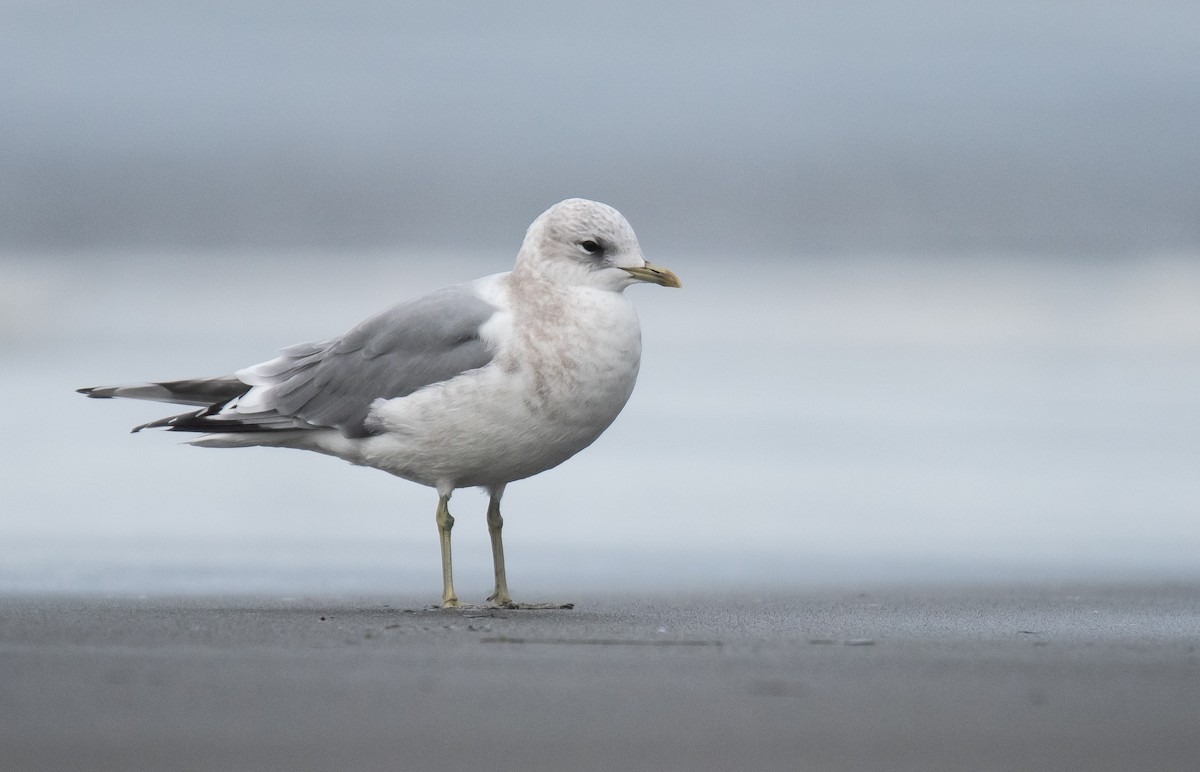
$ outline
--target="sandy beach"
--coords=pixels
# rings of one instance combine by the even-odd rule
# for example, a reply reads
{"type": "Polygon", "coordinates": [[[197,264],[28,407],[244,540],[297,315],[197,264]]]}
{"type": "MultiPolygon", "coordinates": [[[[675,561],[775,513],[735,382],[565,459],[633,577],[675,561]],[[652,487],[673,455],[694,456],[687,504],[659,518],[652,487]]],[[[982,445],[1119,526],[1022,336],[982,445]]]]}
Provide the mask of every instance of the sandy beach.
{"type": "Polygon", "coordinates": [[[0,711],[5,770],[76,770],[466,770],[799,770],[1193,770],[1200,753],[1200,585],[974,586],[925,588],[867,587],[726,598],[580,598],[572,611],[437,610],[416,599],[373,597],[114,597],[10,595],[0,599],[0,711]]]}

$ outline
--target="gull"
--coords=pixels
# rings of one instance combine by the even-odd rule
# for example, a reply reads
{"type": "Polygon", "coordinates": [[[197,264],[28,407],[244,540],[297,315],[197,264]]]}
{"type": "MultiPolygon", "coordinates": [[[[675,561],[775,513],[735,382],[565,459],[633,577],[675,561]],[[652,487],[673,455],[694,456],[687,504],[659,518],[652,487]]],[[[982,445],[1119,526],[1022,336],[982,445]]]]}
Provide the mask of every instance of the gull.
{"type": "Polygon", "coordinates": [[[203,433],[189,444],[207,447],[267,446],[310,450],[381,470],[436,490],[444,608],[461,607],[453,583],[449,501],[456,488],[480,487],[490,495],[486,516],[496,585],[488,600],[501,607],[517,608],[508,590],[502,540],[501,499],[507,485],[557,466],[592,443],[615,419],[630,397],[640,367],[641,335],[637,313],[623,290],[637,282],[680,288],[676,274],[646,262],[631,226],[615,208],[576,197],[554,205],[536,219],[528,229],[512,270],[439,290],[376,314],[341,336],[286,347],[275,358],[220,377],[85,388],[78,391],[92,398],[129,398],[202,407],[135,427],[203,433]]]}

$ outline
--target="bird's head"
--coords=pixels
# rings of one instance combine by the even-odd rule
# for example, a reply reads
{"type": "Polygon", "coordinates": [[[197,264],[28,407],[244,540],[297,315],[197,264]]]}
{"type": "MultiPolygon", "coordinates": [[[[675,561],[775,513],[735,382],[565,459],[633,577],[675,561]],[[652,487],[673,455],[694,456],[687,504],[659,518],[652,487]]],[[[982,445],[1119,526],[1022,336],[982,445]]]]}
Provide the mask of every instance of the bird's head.
{"type": "Polygon", "coordinates": [[[669,287],[682,287],[678,277],[669,270],[651,265],[645,260],[635,234],[626,219],[615,209],[605,204],[573,197],[554,205],[535,220],[528,230],[517,260],[517,272],[528,271],[557,282],[619,291],[636,282],[647,282],[669,287]]]}

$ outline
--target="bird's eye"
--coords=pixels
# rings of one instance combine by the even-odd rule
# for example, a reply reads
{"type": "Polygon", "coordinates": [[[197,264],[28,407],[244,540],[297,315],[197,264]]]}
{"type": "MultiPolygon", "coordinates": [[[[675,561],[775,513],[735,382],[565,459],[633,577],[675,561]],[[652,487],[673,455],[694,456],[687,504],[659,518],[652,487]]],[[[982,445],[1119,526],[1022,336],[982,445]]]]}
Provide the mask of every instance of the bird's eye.
{"type": "Polygon", "coordinates": [[[602,248],[596,241],[588,239],[580,242],[579,245],[587,254],[596,254],[602,252],[602,248]]]}

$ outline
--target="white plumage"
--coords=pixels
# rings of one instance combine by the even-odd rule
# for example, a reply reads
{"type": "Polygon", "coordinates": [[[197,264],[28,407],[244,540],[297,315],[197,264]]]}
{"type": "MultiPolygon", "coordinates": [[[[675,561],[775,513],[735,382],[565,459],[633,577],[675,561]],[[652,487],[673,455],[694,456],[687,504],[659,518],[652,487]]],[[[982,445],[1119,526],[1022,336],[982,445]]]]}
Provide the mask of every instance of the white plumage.
{"type": "Polygon", "coordinates": [[[277,358],[219,378],[82,389],[91,397],[126,397],[205,406],[202,410],[143,425],[205,433],[192,444],[213,447],[264,445],[312,450],[380,469],[439,490],[437,516],[443,557],[443,606],[459,606],[452,580],[448,500],[456,488],[478,486],[490,491],[488,519],[497,581],[490,601],[513,606],[505,578],[499,505],[506,484],[555,467],[593,442],[616,418],[633,389],[641,361],[640,327],[634,307],[622,291],[637,281],[680,287],[674,273],[647,264],[630,225],[614,208],[595,202],[572,198],[551,207],[530,226],[512,271],[453,286],[377,314],[343,336],[285,348],[277,358]]]}

